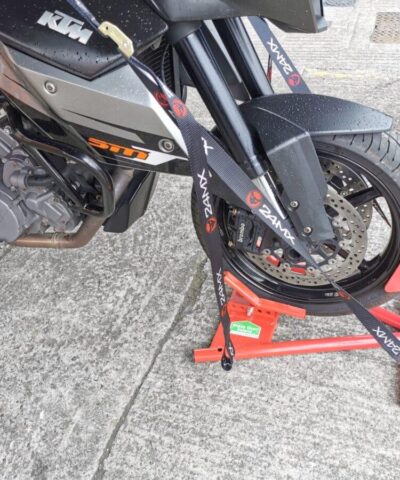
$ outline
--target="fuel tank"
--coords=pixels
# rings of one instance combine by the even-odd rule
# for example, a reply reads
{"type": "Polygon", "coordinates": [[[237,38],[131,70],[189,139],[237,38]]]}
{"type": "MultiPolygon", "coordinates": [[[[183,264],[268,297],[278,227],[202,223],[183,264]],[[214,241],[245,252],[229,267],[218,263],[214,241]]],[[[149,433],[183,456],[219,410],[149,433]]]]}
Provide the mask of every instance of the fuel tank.
{"type": "MultiPolygon", "coordinates": [[[[87,79],[93,79],[123,63],[122,59],[110,41],[95,33],[66,1],[60,0],[1,0],[0,27],[0,41],[29,55],[87,79]]],[[[102,0],[87,0],[85,3],[100,21],[107,20],[117,24],[132,38],[137,53],[146,48],[163,35],[167,30],[167,24],[142,0],[114,0],[110,3],[102,0]]]]}

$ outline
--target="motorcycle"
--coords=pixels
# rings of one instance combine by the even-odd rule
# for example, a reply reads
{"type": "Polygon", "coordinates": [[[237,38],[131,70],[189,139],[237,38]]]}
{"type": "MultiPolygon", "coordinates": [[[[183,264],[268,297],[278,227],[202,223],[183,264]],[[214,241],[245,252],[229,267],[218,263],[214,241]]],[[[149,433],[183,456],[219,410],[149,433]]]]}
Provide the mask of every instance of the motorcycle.
{"type": "MultiPolygon", "coordinates": [[[[112,8],[105,1],[89,0],[85,3],[97,17],[118,24],[132,41],[133,54],[184,102],[188,86],[198,90],[216,125],[210,134],[252,181],[256,189],[248,202],[241,201],[216,173],[206,179],[214,199],[215,223],[221,242],[224,267],[260,296],[301,307],[315,315],[342,315],[351,312],[327,276],[369,308],[388,302],[392,295],[383,288],[400,263],[400,151],[390,117],[371,108],[337,98],[305,93],[275,94],[246,27],[245,17],[263,17],[286,32],[316,33],[327,29],[321,0],[273,0],[206,0],[114,0],[112,8]],[[284,221],[289,222],[298,236],[309,245],[314,265],[310,265],[285,238],[284,221]],[[269,228],[249,207],[257,204],[259,190],[279,214],[265,214],[276,228],[269,228]]],[[[162,91],[151,92],[139,75],[125,63],[123,56],[64,0],[49,0],[36,2],[3,0],[0,18],[0,90],[3,112],[0,121],[0,241],[18,247],[67,249],[85,247],[100,229],[112,233],[123,233],[147,212],[159,174],[191,175],[188,149],[180,129],[167,110],[168,102],[162,91]]],[[[199,198],[194,188],[192,198],[193,223],[199,239],[207,252],[206,231],[202,227],[200,198],[208,200],[206,189],[199,198]]],[[[277,44],[272,52],[293,86],[300,83],[277,44]]]]}

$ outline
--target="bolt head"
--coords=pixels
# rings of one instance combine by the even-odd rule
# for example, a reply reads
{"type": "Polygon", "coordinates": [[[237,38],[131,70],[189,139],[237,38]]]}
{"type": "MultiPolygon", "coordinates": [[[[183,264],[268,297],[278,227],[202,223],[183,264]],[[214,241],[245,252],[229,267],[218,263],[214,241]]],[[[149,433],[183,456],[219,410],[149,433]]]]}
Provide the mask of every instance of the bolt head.
{"type": "Polygon", "coordinates": [[[159,141],[159,147],[162,152],[167,153],[172,153],[175,149],[175,145],[173,141],[169,139],[163,139],[159,141]]]}
{"type": "Polygon", "coordinates": [[[294,209],[297,209],[299,206],[299,202],[295,201],[291,201],[290,203],[290,207],[294,209]]]}
{"type": "Polygon", "coordinates": [[[305,235],[310,235],[312,233],[313,229],[310,227],[305,227],[303,231],[305,235]]]}
{"type": "Polygon", "coordinates": [[[51,94],[55,94],[57,92],[57,88],[55,84],[49,81],[48,80],[45,84],[45,88],[47,92],[51,94]]]}

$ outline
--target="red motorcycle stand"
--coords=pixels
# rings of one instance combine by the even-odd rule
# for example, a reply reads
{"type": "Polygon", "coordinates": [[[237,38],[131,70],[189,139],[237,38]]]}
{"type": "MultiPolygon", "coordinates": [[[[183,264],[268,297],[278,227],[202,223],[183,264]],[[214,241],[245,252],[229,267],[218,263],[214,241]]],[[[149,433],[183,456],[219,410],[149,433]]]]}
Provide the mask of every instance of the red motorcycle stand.
{"type": "MultiPolygon", "coordinates": [[[[269,300],[261,299],[229,272],[225,272],[225,282],[233,291],[228,304],[228,310],[231,321],[231,335],[236,353],[235,360],[289,355],[378,348],[378,344],[371,335],[360,335],[340,337],[297,340],[274,342],[273,337],[281,315],[286,315],[302,319],[306,318],[306,310],[269,300]]],[[[220,361],[224,343],[224,338],[221,324],[220,323],[209,348],[193,350],[195,363],[220,361]]],[[[376,307],[370,311],[381,321],[388,325],[400,330],[400,316],[381,307],[376,307]]],[[[384,289],[388,292],[400,292],[400,265],[384,289]]],[[[400,331],[394,334],[400,339],[400,331]]]]}

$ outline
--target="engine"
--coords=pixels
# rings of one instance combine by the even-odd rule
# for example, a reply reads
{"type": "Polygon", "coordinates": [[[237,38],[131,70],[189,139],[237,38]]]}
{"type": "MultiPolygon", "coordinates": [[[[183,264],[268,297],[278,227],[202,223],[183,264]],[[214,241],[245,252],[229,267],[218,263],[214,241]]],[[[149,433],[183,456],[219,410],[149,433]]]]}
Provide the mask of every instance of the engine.
{"type": "Polygon", "coordinates": [[[27,154],[9,134],[6,129],[0,131],[0,242],[12,243],[23,234],[33,234],[42,233],[49,229],[59,232],[73,231],[80,221],[79,215],[75,214],[63,199],[54,189],[54,185],[41,167],[36,166],[27,154]]]}

